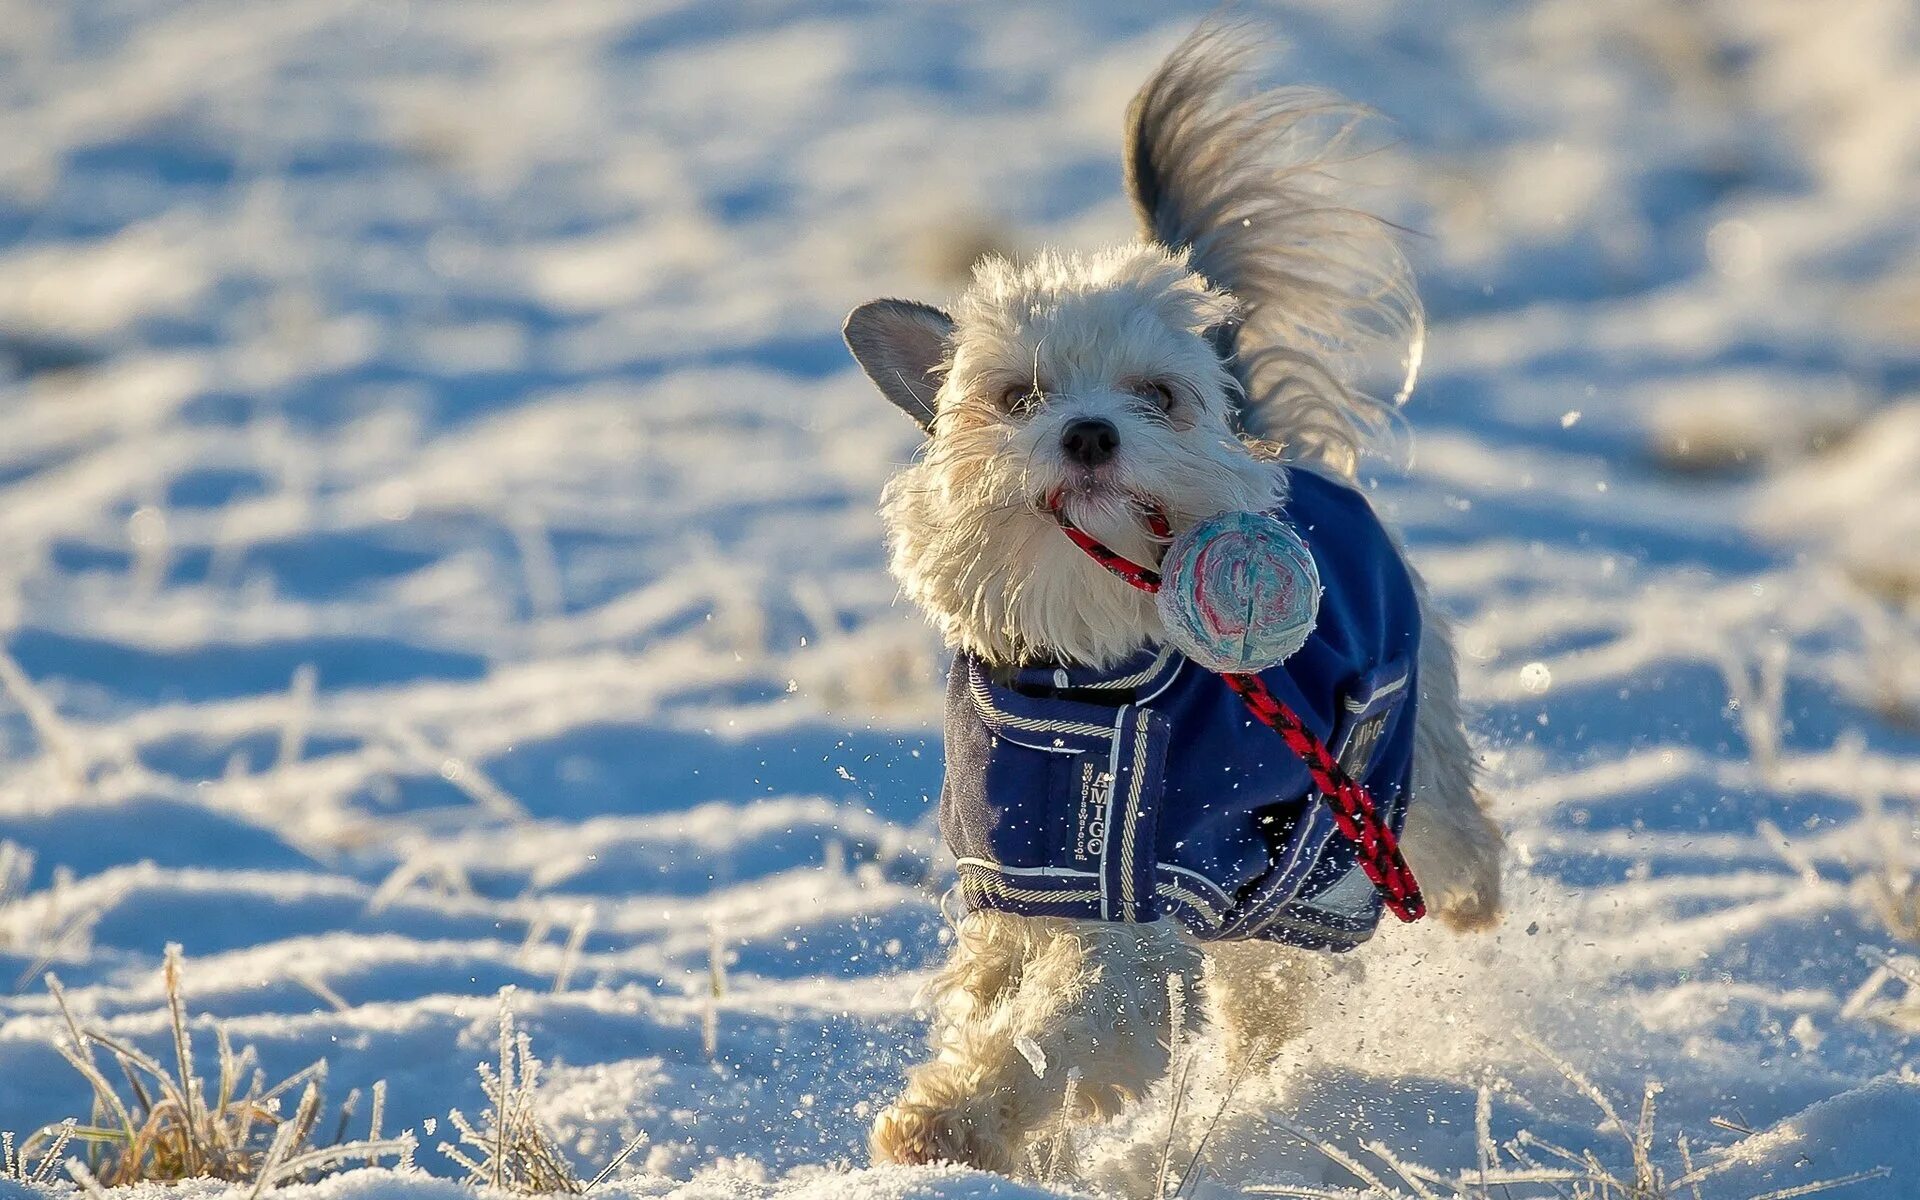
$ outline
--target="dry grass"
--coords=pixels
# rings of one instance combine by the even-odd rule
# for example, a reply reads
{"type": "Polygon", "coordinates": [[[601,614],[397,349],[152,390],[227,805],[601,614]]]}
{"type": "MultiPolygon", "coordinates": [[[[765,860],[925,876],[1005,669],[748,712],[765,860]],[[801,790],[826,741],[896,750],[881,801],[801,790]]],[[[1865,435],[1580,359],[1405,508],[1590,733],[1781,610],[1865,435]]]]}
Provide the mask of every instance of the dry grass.
{"type": "MultiPolygon", "coordinates": [[[[1239,1059],[1220,1071],[1204,1064],[1210,1044],[1196,1033],[1185,979],[1176,972],[1167,976],[1168,1010],[1168,1093],[1166,1122],[1152,1155],[1129,1166],[1125,1175],[1096,1187],[1079,1173],[1080,1146],[1075,1143],[1076,1126],[1085,1118],[1080,1069],[1068,1068],[1064,1098],[1047,1137],[1038,1138],[1028,1147],[1027,1176],[1053,1187],[1084,1187],[1102,1194],[1115,1192],[1145,1200],[1184,1200],[1197,1194],[1211,1172],[1208,1150],[1244,1086],[1274,1059],[1284,1038],[1256,1039],[1239,1059]]],[[[1028,1056],[1038,1072],[1045,1067],[1037,1047],[1028,1056]]]]}
{"type": "Polygon", "coordinates": [[[51,1129],[38,1163],[32,1163],[26,1149],[16,1149],[15,1135],[10,1132],[0,1132],[0,1179],[20,1183],[50,1183],[56,1181],[56,1172],[61,1162],[61,1156],[73,1135],[75,1122],[68,1120],[51,1129]]]}
{"type": "Polygon", "coordinates": [[[1786,686],[1791,648],[1786,638],[1764,635],[1755,646],[1722,645],[1719,661],[1729,692],[1728,706],[1736,715],[1747,744],[1750,759],[1764,783],[1773,784],[1778,779],[1786,686]]]}
{"type": "Polygon", "coordinates": [[[29,964],[10,984],[17,992],[59,956],[85,949],[95,924],[117,897],[96,895],[83,903],[71,869],[56,867],[50,887],[37,892],[29,890],[35,859],[31,851],[0,838],[0,948],[29,957],[29,964]]]}
{"type": "MultiPolygon", "coordinates": [[[[1776,375],[1737,370],[1712,372],[1687,382],[1663,381],[1645,394],[1643,413],[1648,450],[1656,468],[1687,478],[1723,480],[1786,467],[1839,445],[1860,427],[1870,401],[1845,378],[1807,378],[1784,386],[1776,375]]],[[[1708,249],[1732,246],[1717,240],[1708,249]]]]}
{"type": "Polygon", "coordinates": [[[68,794],[79,795],[87,789],[90,776],[90,760],[82,741],[66,723],[12,655],[0,648],[0,694],[7,695],[27,718],[44,752],[53,765],[55,778],[68,794]]]}
{"type": "Polygon", "coordinates": [[[1910,801],[1896,809],[1889,807],[1882,796],[1873,794],[1865,805],[1867,822],[1876,832],[1880,860],[1862,881],[1868,904],[1892,936],[1920,950],[1920,807],[1910,801]]]}
{"type": "MultiPolygon", "coordinates": [[[[31,1183],[56,1183],[60,1170],[90,1196],[118,1186],[203,1178],[250,1185],[249,1197],[258,1197],[277,1187],[388,1159],[410,1168],[417,1143],[411,1131],[383,1138],[385,1083],[372,1086],[366,1138],[346,1140],[361,1097],[356,1089],[330,1116],[325,1097],[326,1063],[323,1059],[269,1087],[252,1046],[235,1052],[223,1027],[215,1024],[217,1075],[212,1081],[199,1077],[182,983],[183,961],[179,946],[168,946],[163,970],[173,1061],[164,1062],[100,1030],[86,1027],[78,1020],[57,977],[45,977],[69,1035],[55,1047],[92,1088],[92,1109],[85,1123],[70,1119],[34,1132],[16,1147],[12,1134],[0,1135],[0,1179],[31,1183]],[[63,1157],[74,1143],[85,1147],[84,1158],[63,1157]]],[[[541,1066],[503,999],[498,1062],[478,1068],[489,1103],[476,1126],[456,1109],[449,1116],[462,1144],[440,1144],[441,1153],[465,1169],[470,1183],[522,1195],[584,1195],[611,1177],[646,1140],[636,1137],[592,1180],[582,1180],[536,1116],[535,1099],[541,1066]]]]}
{"type": "Polygon", "coordinates": [[[1869,570],[1856,565],[1846,572],[1858,595],[1850,596],[1848,607],[1860,626],[1859,657],[1840,678],[1843,689],[1885,722],[1905,730],[1920,730],[1920,559],[1911,564],[1899,562],[1869,570]]]}
{"type": "Polygon", "coordinates": [[[411,1131],[383,1139],[384,1084],[373,1087],[367,1138],[344,1140],[361,1093],[353,1091],[328,1123],[323,1059],[269,1087],[252,1046],[235,1053],[223,1027],[215,1026],[218,1074],[211,1086],[199,1076],[182,987],[182,957],[178,946],[168,946],[163,970],[174,1061],[166,1064],[131,1045],[78,1022],[56,977],[46,979],[66,1023],[69,1036],[55,1047],[93,1089],[92,1110],[86,1123],[47,1127],[27,1139],[18,1156],[22,1163],[42,1146],[41,1173],[71,1138],[86,1146],[85,1161],[68,1160],[68,1173],[85,1189],[204,1178],[251,1184],[254,1197],[284,1183],[308,1181],[353,1165],[375,1165],[385,1157],[409,1165],[416,1143],[411,1131]],[[125,1091],[109,1077],[97,1050],[124,1081],[125,1091]]]}
{"type": "Polygon", "coordinates": [[[1868,877],[1867,886],[1870,902],[1890,933],[1912,945],[1920,947],[1920,871],[1890,864],[1868,877]]]}
{"type": "MultiPolygon", "coordinates": [[[[1908,806],[1893,808],[1875,791],[1862,798],[1866,823],[1878,832],[1879,861],[1862,875],[1857,885],[1867,906],[1893,937],[1914,951],[1920,951],[1920,813],[1908,806]]],[[[1920,954],[1892,952],[1862,947],[1862,951],[1875,968],[1842,1006],[1841,1016],[1879,1021],[1907,1032],[1920,1031],[1920,954]]]]}
{"type": "Polygon", "coordinates": [[[1920,1032],[1920,957],[1896,954],[1880,955],[1874,952],[1867,952],[1875,968],[1843,1005],[1840,1012],[1840,1017],[1877,1021],[1907,1032],[1920,1032]]]}
{"type": "Polygon", "coordinates": [[[1178,975],[1168,976],[1172,1037],[1168,1053],[1175,1083],[1152,1192],[1154,1200],[1189,1197],[1197,1189],[1207,1173],[1206,1152],[1216,1130],[1257,1063],[1270,1062],[1279,1049],[1279,1039],[1270,1044],[1256,1043],[1242,1060],[1234,1064],[1219,1090],[1218,1102],[1202,1124],[1197,1118],[1190,1118],[1185,1137],[1193,1143],[1183,1165],[1177,1165],[1173,1147],[1179,1134],[1181,1115],[1191,1106],[1192,1072],[1201,1047],[1197,1039],[1187,1035],[1188,1006],[1185,989],[1178,975]]]}
{"type": "Polygon", "coordinates": [[[582,1195],[609,1179],[644,1142],[644,1135],[631,1140],[592,1181],[583,1181],[539,1119],[535,1103],[541,1063],[532,1053],[529,1037],[515,1028],[509,989],[502,995],[497,1065],[482,1063],[478,1068],[489,1103],[477,1126],[456,1109],[448,1118],[459,1135],[461,1145],[441,1142],[438,1150],[466,1170],[469,1183],[526,1196],[582,1195]]]}
{"type": "MultiPolygon", "coordinates": [[[[1713,1189],[1713,1182],[1733,1161],[1695,1166],[1688,1138],[1681,1134],[1674,1141],[1678,1167],[1666,1165],[1657,1157],[1655,1127],[1658,1084],[1647,1083],[1636,1121],[1629,1125],[1607,1094],[1576,1068],[1537,1043],[1528,1044],[1556,1068],[1576,1092],[1593,1103],[1628,1154],[1624,1168],[1610,1167],[1593,1148],[1574,1149],[1554,1143],[1523,1130],[1506,1142],[1496,1143],[1492,1134],[1492,1096],[1483,1086],[1476,1107],[1476,1163],[1448,1174],[1402,1160],[1381,1142],[1362,1143],[1360,1149],[1374,1161],[1374,1166],[1285,1119],[1269,1116],[1272,1125],[1310,1146],[1353,1175],[1358,1186],[1255,1184],[1244,1189],[1250,1194],[1320,1200],[1347,1200],[1356,1195],[1402,1200],[1410,1195],[1421,1200],[1705,1200],[1726,1195],[1713,1189]]],[[[1743,1200],[1787,1200],[1831,1191],[1853,1183],[1888,1175],[1884,1167],[1864,1172],[1739,1198],[1743,1200]]]]}
{"type": "Polygon", "coordinates": [[[9,840],[0,839],[0,908],[15,903],[26,895],[34,861],[32,852],[9,840]]]}
{"type": "Polygon", "coordinates": [[[704,998],[702,1028],[703,1049],[709,1062],[719,1062],[719,1008],[727,993],[726,958],[725,937],[720,917],[710,913],[708,921],[708,989],[704,998]]]}

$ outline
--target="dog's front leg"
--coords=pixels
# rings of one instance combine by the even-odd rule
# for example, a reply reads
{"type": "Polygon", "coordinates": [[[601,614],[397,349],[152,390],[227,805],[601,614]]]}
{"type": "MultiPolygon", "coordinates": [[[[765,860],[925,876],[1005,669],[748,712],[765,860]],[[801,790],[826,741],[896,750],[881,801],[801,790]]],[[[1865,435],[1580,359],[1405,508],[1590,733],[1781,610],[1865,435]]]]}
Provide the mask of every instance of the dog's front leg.
{"type": "Polygon", "coordinates": [[[961,921],[954,956],[935,983],[934,1059],[912,1069],[904,1093],[877,1119],[871,1136],[875,1160],[906,1163],[954,1162],[1011,1174],[1024,1165],[1027,1143],[1069,1108],[1068,1080],[1075,1078],[1072,1115],[1110,1117],[1128,1100],[1142,1093],[1166,1071],[1169,1017],[1168,974],[1194,977],[1199,957],[1165,922],[1152,925],[1080,922],[978,911],[961,921]]]}

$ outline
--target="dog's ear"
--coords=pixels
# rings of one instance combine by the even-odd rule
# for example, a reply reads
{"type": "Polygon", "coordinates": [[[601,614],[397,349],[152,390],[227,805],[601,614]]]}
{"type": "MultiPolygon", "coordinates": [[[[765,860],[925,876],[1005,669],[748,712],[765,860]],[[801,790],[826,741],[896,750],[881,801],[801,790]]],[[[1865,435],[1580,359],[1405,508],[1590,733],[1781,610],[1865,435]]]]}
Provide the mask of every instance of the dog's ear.
{"type": "Polygon", "coordinates": [[[844,339],[862,369],[888,400],[912,417],[925,431],[931,434],[936,413],[935,401],[946,364],[953,327],[952,319],[938,308],[914,302],[880,298],[861,305],[850,313],[843,328],[844,339]]]}

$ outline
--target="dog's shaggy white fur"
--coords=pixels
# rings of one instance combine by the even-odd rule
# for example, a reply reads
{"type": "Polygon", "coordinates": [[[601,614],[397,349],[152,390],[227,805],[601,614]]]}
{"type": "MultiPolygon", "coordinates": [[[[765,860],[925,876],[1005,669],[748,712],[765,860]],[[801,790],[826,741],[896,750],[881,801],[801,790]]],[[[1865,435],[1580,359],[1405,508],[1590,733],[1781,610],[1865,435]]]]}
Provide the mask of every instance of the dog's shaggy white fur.
{"type": "MultiPolygon", "coordinates": [[[[1323,93],[1247,87],[1252,40],[1236,27],[1207,25],[1188,38],[1152,76],[1128,112],[1127,171],[1143,241],[1086,256],[1050,251],[1025,264],[986,260],[953,312],[886,299],[855,310],[846,339],[873,382],[931,434],[924,456],[889,483],[883,502],[896,578],[956,647],[997,665],[1042,660],[1108,666],[1162,639],[1152,600],[1114,579],[1062,537],[1046,506],[1058,496],[1076,523],[1129,558],[1150,562],[1160,551],[1139,520],[1140,497],[1159,503],[1176,529],[1224,510],[1267,510],[1283,499],[1292,468],[1348,474],[1393,410],[1354,386],[1355,362],[1382,341],[1418,346],[1419,310],[1390,229],[1334,198],[1328,173],[1357,115],[1323,93]],[[1069,429],[1105,428],[1104,454],[1074,454],[1069,429]]],[[[877,1119],[871,1138],[876,1159],[905,1162],[951,1161],[1011,1172],[1024,1167],[1029,1141],[1066,1108],[1083,1117],[1108,1116],[1166,1072],[1172,1015],[1168,976],[1205,982],[1206,1012],[1236,1062],[1264,1054],[1300,1026],[1321,964],[1314,956],[1262,943],[1193,944],[1169,922],[1135,926],[977,912],[962,918],[952,959],[935,984],[934,1059],[914,1069],[903,1095],[877,1119]]],[[[1501,837],[1482,809],[1461,716],[1449,628],[1423,593],[1413,796],[1403,844],[1435,915],[1454,928],[1481,928],[1497,918],[1501,837]]]]}

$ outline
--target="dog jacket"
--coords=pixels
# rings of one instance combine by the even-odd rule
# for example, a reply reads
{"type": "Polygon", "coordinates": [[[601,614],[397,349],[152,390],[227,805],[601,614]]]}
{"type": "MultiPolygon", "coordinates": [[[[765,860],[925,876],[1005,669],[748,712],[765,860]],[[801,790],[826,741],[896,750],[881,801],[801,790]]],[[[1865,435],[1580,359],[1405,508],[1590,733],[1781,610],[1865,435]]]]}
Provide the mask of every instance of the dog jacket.
{"type": "MultiPolygon", "coordinates": [[[[963,652],[951,669],[945,724],[946,762],[940,809],[942,834],[957,859],[961,894],[969,909],[1142,923],[1170,916],[1202,939],[1267,938],[1311,949],[1348,950],[1373,935],[1383,904],[1302,763],[1273,731],[1258,722],[1221,678],[1168,649],[1148,649],[1111,671],[1042,664],[998,670],[963,652]]],[[[1274,514],[1294,525],[1315,560],[1324,589],[1313,633],[1300,652],[1260,676],[1369,790],[1396,835],[1404,824],[1413,752],[1420,612],[1408,569],[1364,497],[1352,489],[1305,470],[1291,470],[1289,496],[1274,514]]]]}

